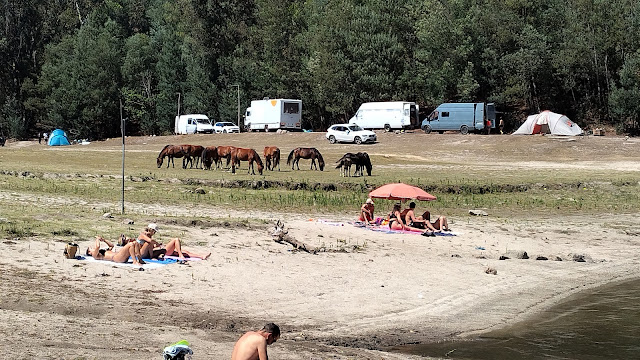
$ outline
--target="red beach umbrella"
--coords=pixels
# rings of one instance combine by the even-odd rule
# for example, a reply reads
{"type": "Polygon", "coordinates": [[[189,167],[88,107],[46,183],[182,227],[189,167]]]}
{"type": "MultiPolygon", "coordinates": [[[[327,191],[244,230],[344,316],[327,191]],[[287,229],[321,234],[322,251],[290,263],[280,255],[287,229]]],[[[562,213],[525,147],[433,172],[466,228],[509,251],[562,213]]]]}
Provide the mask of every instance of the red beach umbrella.
{"type": "Polygon", "coordinates": [[[369,193],[369,198],[377,198],[391,200],[414,200],[429,201],[436,200],[436,197],[415,186],[402,183],[390,183],[392,184],[387,184],[375,189],[369,193]]]}

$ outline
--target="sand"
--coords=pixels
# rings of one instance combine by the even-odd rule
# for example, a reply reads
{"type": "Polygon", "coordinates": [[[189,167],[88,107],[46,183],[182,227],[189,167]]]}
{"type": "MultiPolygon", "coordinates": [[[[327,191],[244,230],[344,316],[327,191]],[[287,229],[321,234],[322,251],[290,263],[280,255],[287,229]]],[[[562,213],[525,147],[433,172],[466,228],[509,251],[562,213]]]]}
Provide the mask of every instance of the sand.
{"type": "MultiPolygon", "coordinates": [[[[213,253],[208,260],[168,265],[142,272],[110,263],[63,259],[64,241],[57,238],[2,240],[4,255],[0,265],[0,354],[28,359],[160,359],[162,347],[182,339],[191,341],[195,359],[229,359],[235,341],[246,331],[260,328],[267,321],[281,325],[282,338],[268,349],[272,359],[413,359],[418,357],[384,351],[397,344],[469,338],[528,318],[573,294],[611,282],[637,277],[640,227],[637,214],[619,214],[548,216],[539,211],[520,218],[489,211],[489,216],[459,216],[449,220],[456,236],[428,238],[411,234],[387,234],[351,226],[354,215],[239,212],[221,207],[181,207],[127,202],[128,211],[161,225],[160,240],[181,236],[187,249],[213,253]],[[296,251],[290,245],[273,242],[270,227],[281,219],[294,239],[328,251],[312,254],[296,251]],[[187,226],[188,218],[213,220],[187,226]],[[515,259],[512,254],[527,251],[529,259],[515,259]],[[251,218],[249,225],[233,219],[251,218]],[[177,224],[174,215],[187,220],[177,224]],[[506,253],[511,259],[499,260],[506,253]]],[[[577,171],[618,171],[633,174],[640,171],[637,155],[640,149],[638,139],[608,138],[558,139],[433,135],[426,142],[421,134],[379,134],[380,143],[366,148],[373,157],[391,154],[426,154],[447,159],[450,163],[432,163],[421,157],[424,164],[405,164],[400,156],[376,167],[426,167],[436,170],[454,166],[461,174],[476,169],[570,169],[577,171]],[[563,161],[545,160],[551,152],[563,161]],[[538,160],[528,159],[530,153],[538,154],[538,160]]],[[[0,199],[30,206],[61,206],[78,200],[70,197],[33,195],[0,190],[0,199]]],[[[184,141],[179,137],[127,137],[130,151],[143,151],[150,156],[149,168],[155,168],[156,148],[165,143],[184,141]]],[[[297,134],[276,139],[290,148],[297,142],[320,147],[334,156],[351,148],[347,145],[329,145],[321,134],[297,134]]],[[[276,138],[263,134],[244,134],[237,140],[261,146],[276,138]]],[[[124,217],[103,218],[96,214],[99,227],[121,228],[124,217]]],[[[98,151],[120,152],[119,138],[96,145],[98,151]]],[[[115,208],[118,204],[91,203],[82,199],[82,206],[95,209],[115,208]]],[[[9,143],[6,149],[38,146],[34,141],[9,143]]],[[[83,253],[90,240],[79,242],[83,253]]],[[[376,215],[391,210],[376,208],[376,215]]],[[[189,139],[204,140],[200,134],[189,139]]],[[[73,147],[59,151],[79,151],[73,147]]],[[[133,226],[141,229],[145,222],[133,226]]]]}
{"type": "MultiPolygon", "coordinates": [[[[208,260],[168,265],[142,272],[108,263],[63,259],[64,243],[56,241],[3,241],[4,257],[0,265],[1,288],[0,315],[1,352],[5,354],[20,351],[20,358],[111,359],[159,359],[162,347],[184,338],[191,342],[195,359],[229,359],[234,342],[242,333],[272,321],[282,326],[282,339],[268,349],[274,359],[409,359],[417,357],[382,351],[398,344],[463,338],[517,322],[579,291],[637,276],[640,227],[636,215],[512,219],[478,216],[450,219],[456,236],[434,237],[376,232],[350,225],[351,218],[314,214],[310,219],[299,215],[257,213],[245,214],[218,208],[199,209],[163,209],[169,213],[181,211],[198,215],[204,212],[223,217],[260,217],[266,224],[246,227],[233,222],[221,227],[185,227],[160,221],[160,241],[179,234],[186,242],[185,248],[213,253],[208,260]],[[296,251],[290,245],[273,242],[269,229],[276,219],[283,220],[292,238],[328,251],[313,254],[296,251]],[[498,260],[500,256],[526,250],[529,259],[498,260]],[[496,270],[496,275],[485,273],[488,268],[496,270]],[[534,260],[541,255],[549,260],[534,260]]],[[[121,217],[100,220],[120,224],[121,217]]],[[[79,243],[82,252],[91,242],[79,243]]]]}

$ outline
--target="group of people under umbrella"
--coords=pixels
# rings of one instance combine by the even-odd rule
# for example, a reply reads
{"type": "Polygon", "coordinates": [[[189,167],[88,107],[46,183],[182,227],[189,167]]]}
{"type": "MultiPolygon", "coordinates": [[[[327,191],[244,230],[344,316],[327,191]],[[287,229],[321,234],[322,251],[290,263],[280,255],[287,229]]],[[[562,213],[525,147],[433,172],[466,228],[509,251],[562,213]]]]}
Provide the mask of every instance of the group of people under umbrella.
{"type": "Polygon", "coordinates": [[[420,232],[425,236],[435,236],[434,232],[446,231],[450,231],[447,218],[441,215],[432,222],[430,212],[426,211],[421,215],[416,216],[415,211],[416,203],[412,201],[407,209],[401,210],[401,203],[396,203],[391,212],[386,218],[374,218],[374,203],[373,198],[392,200],[403,202],[410,200],[431,201],[436,199],[436,197],[417,187],[402,183],[392,183],[380,187],[370,192],[369,197],[360,209],[360,221],[370,224],[375,224],[380,225],[386,222],[391,230],[396,230],[420,232]]]}

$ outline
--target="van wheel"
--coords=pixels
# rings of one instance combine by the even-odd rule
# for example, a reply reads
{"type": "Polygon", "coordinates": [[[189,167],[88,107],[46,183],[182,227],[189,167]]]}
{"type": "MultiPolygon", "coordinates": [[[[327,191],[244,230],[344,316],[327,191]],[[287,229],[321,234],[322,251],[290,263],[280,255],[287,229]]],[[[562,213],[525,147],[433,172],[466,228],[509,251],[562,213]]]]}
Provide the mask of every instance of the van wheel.
{"type": "Polygon", "coordinates": [[[462,125],[460,129],[460,133],[464,135],[467,135],[469,131],[468,126],[466,125],[462,125]]]}
{"type": "Polygon", "coordinates": [[[360,137],[355,137],[354,140],[355,143],[359,145],[360,143],[361,145],[362,141],[360,137]]]}
{"type": "Polygon", "coordinates": [[[332,134],[329,138],[329,142],[332,144],[335,144],[336,143],[336,139],[332,134]]]}
{"type": "Polygon", "coordinates": [[[386,132],[390,132],[391,130],[390,126],[389,124],[385,124],[384,127],[384,131],[386,132]]]}
{"type": "Polygon", "coordinates": [[[423,131],[427,134],[430,134],[432,131],[432,129],[430,125],[426,125],[423,127],[423,131]]]}

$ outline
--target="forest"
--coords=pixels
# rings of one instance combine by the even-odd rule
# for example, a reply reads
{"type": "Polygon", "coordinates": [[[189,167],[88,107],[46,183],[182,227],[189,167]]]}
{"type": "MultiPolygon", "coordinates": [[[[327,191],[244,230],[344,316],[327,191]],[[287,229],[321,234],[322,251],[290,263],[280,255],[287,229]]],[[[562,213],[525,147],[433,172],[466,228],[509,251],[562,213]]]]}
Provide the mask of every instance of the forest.
{"type": "Polygon", "coordinates": [[[640,127],[640,3],[636,0],[211,0],[3,0],[0,21],[0,135],[18,139],[32,138],[39,132],[63,127],[74,139],[102,139],[121,135],[120,118],[125,117],[127,135],[171,134],[176,113],[204,113],[215,121],[237,121],[238,103],[242,114],[251,101],[265,97],[303,99],[303,128],[322,131],[334,123],[348,120],[363,101],[416,101],[424,117],[441,102],[495,102],[509,129],[519,124],[529,114],[548,109],[568,116],[582,127],[610,126],[619,133],[638,135],[640,127]]]}

